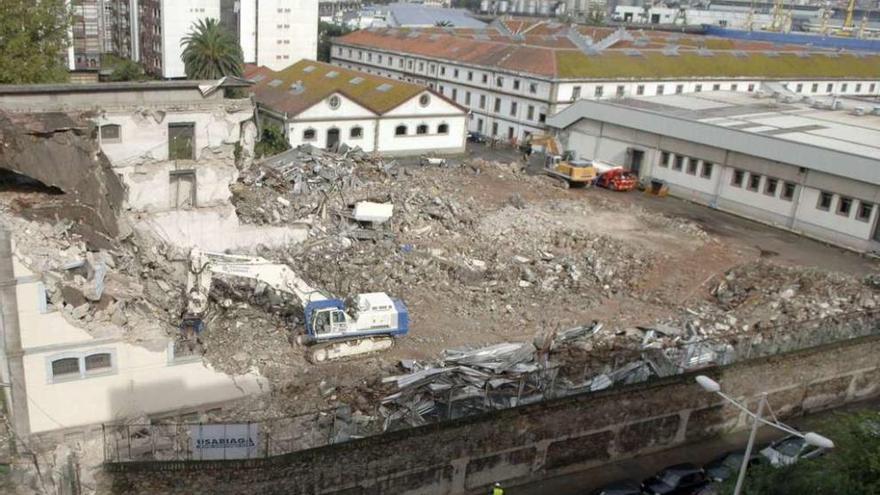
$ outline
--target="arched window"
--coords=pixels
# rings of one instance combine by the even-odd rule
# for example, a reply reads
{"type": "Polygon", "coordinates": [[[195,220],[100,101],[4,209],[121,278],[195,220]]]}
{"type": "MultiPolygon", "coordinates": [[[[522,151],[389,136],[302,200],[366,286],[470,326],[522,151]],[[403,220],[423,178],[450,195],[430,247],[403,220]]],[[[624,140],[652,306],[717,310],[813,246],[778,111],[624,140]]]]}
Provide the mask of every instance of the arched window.
{"type": "Polygon", "coordinates": [[[56,359],[51,364],[52,374],[53,378],[69,376],[79,376],[80,372],[79,363],[79,359],[75,357],[56,359]]]}
{"type": "Polygon", "coordinates": [[[310,128],[303,131],[303,141],[311,141],[316,139],[316,131],[310,128]]]}
{"type": "Polygon", "coordinates": [[[395,135],[398,136],[405,136],[407,133],[407,129],[406,125],[400,125],[395,128],[395,135]]]}
{"type": "Polygon", "coordinates": [[[449,131],[448,124],[443,123],[443,124],[438,125],[437,132],[439,134],[448,134],[449,131]]]}
{"type": "Polygon", "coordinates": [[[363,131],[362,127],[358,126],[357,126],[350,128],[350,138],[354,139],[358,139],[362,137],[363,135],[363,131]]]}
{"type": "Polygon", "coordinates": [[[120,125],[114,124],[107,124],[100,127],[101,141],[105,143],[117,142],[121,142],[121,129],[120,125]]]}
{"type": "Polygon", "coordinates": [[[420,124],[417,128],[417,129],[416,133],[419,135],[423,135],[428,133],[428,126],[425,124],[420,124]]]}
{"type": "Polygon", "coordinates": [[[85,372],[96,372],[108,370],[112,368],[112,359],[110,353],[98,353],[94,354],[88,355],[85,358],[85,372]]]}

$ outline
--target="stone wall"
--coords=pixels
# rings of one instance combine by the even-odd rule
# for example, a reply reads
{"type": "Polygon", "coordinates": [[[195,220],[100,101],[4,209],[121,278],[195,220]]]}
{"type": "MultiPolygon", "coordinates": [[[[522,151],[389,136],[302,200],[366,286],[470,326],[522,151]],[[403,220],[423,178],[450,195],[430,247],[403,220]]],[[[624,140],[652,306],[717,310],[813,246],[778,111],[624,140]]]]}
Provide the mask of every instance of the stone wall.
{"type": "MultiPolygon", "coordinates": [[[[534,404],[265,459],[203,462],[192,461],[107,464],[101,484],[112,493],[190,493],[210,488],[211,493],[357,494],[443,494],[476,493],[498,480],[509,485],[578,470],[704,438],[747,425],[746,416],[713,395],[702,391],[694,382],[694,373],[625,387],[534,404]]],[[[870,397],[880,392],[880,337],[872,336],[703,371],[721,382],[725,390],[754,406],[759,393],[766,391],[773,410],[786,417],[870,397]]]]}

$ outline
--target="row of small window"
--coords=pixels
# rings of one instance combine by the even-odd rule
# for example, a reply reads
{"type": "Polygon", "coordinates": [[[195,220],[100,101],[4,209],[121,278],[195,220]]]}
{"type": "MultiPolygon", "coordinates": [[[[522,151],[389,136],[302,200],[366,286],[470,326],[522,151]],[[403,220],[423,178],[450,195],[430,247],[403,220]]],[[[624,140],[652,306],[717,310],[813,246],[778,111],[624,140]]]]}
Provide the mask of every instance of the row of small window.
{"type": "Polygon", "coordinates": [[[711,178],[715,165],[711,162],[681,155],[673,154],[666,151],[662,151],[659,166],[665,168],[670,168],[675,171],[682,171],[686,169],[686,173],[697,176],[699,170],[699,176],[707,179],[711,178]],[[702,163],[702,167],[700,170],[700,163],[702,163]]]}
{"type": "MultiPolygon", "coordinates": [[[[788,181],[782,181],[782,186],[780,189],[780,180],[769,176],[763,179],[763,193],[768,196],[775,198],[779,190],[779,198],[786,201],[792,201],[796,190],[796,184],[788,181]]],[[[748,173],[739,169],[734,169],[731,178],[731,186],[741,188],[754,192],[760,192],[763,175],[752,173],[748,173]]]]}
{"type": "MultiPolygon", "coordinates": [[[[839,93],[848,93],[850,88],[849,83],[840,83],[839,93]]],[[[853,88],[853,93],[858,94],[862,93],[863,83],[854,83],[853,88]]],[[[794,92],[799,93],[804,93],[804,83],[796,83],[794,86],[794,92]]],[[[825,83],[825,93],[833,93],[834,91],[835,83],[825,83]]],[[[812,83],[810,87],[810,93],[819,93],[820,83],[812,83]]],[[[870,83],[868,86],[868,92],[873,94],[876,90],[876,83],[870,83]]],[[[786,83],[782,85],[787,89],[790,89],[790,83],[786,83]]]]}
{"type": "MultiPolygon", "coordinates": [[[[526,110],[526,119],[532,121],[544,123],[546,119],[546,113],[536,113],[536,109],[534,105],[527,105],[526,110]]],[[[511,101],[509,107],[509,115],[513,117],[518,117],[519,104],[515,101],[511,101]]],[[[493,111],[496,113],[502,113],[502,98],[495,96],[493,111]]],[[[485,94],[479,94],[479,109],[486,109],[487,97],[485,94]]],[[[463,105],[470,106],[472,102],[471,91],[465,91],[463,105]]],[[[458,90],[452,87],[450,97],[454,102],[458,103],[458,90]]],[[[444,86],[440,85],[438,91],[442,94],[446,94],[444,86]]]]}
{"type": "MultiPolygon", "coordinates": [[[[303,131],[302,140],[305,141],[312,141],[317,139],[317,131],[312,128],[308,128],[303,131]]],[[[363,128],[359,126],[353,126],[349,131],[349,139],[359,139],[363,137],[363,128]]]]}
{"type": "MultiPolygon", "coordinates": [[[[457,68],[452,68],[448,71],[446,66],[440,64],[439,69],[439,76],[446,76],[447,72],[451,73],[451,79],[463,79],[469,82],[475,82],[475,74],[473,70],[461,71],[457,68]]],[[[425,72],[425,62],[419,61],[416,65],[413,59],[406,60],[401,56],[397,60],[398,67],[402,69],[406,63],[406,70],[413,70],[417,68],[417,72],[425,72]]],[[[517,91],[523,90],[526,86],[522,84],[520,79],[513,78],[511,81],[512,90],[517,91]]],[[[356,54],[358,60],[364,60],[364,53],[359,49],[355,54],[352,49],[348,48],[346,54],[348,58],[352,58],[356,54]]],[[[502,76],[496,76],[493,81],[496,87],[503,88],[505,84],[505,78],[502,76]]],[[[536,94],[539,88],[538,83],[534,82],[529,82],[527,86],[529,93],[536,94]]],[[[488,73],[480,73],[480,82],[486,86],[490,83],[488,73]]],[[[437,73],[437,64],[432,63],[428,63],[427,67],[429,75],[437,73]]],[[[376,64],[384,64],[384,58],[383,54],[376,54],[376,64]]],[[[371,52],[366,52],[366,62],[373,62],[375,55],[371,52]]],[[[393,66],[395,62],[394,56],[387,56],[389,64],[393,66]]],[[[343,47],[337,47],[337,55],[342,55],[343,51],[343,47]]]]}
{"type": "MultiPolygon", "coordinates": [[[[839,215],[849,218],[856,200],[852,198],[840,195],[836,195],[838,199],[835,212],[839,215]]],[[[858,200],[858,206],[855,217],[858,221],[867,222],[870,220],[874,208],[874,204],[864,201],[858,200]]],[[[823,191],[820,192],[816,208],[822,211],[831,211],[834,201],[835,195],[832,193],[823,191]]]]}
{"type": "MultiPolygon", "coordinates": [[[[581,98],[582,90],[582,86],[573,86],[572,91],[571,100],[574,101],[581,98]]],[[[594,86],[594,92],[593,97],[600,98],[605,95],[605,89],[603,85],[594,86]]],[[[626,94],[626,85],[617,85],[615,89],[615,96],[621,97],[626,94]]],[[[666,88],[665,84],[656,84],[655,95],[664,95],[666,88]]],[[[647,86],[643,84],[636,85],[636,95],[644,95],[647,86]]],[[[685,89],[685,84],[676,84],[674,90],[675,94],[683,94],[685,89]]],[[[720,91],[723,87],[721,83],[714,83],[712,86],[712,91],[720,91]]],[[[731,91],[738,91],[740,86],[736,83],[731,83],[728,88],[731,91]]],[[[694,92],[703,92],[703,84],[696,84],[694,87],[694,92]]],[[[748,92],[753,92],[755,89],[755,84],[748,84],[746,87],[748,92]]]]}
{"type": "Polygon", "coordinates": [[[49,368],[51,381],[63,381],[86,378],[90,376],[105,374],[114,371],[114,357],[112,353],[108,352],[92,352],[94,353],[83,354],[72,356],[67,353],[64,357],[50,358],[49,368]]]}
{"type": "MultiPolygon", "coordinates": [[[[311,127],[303,131],[302,141],[313,141],[317,139],[317,131],[311,127]]],[[[359,126],[355,126],[350,129],[349,134],[349,139],[359,139],[363,137],[363,128],[359,126]]],[[[426,124],[421,124],[416,127],[416,135],[429,135],[429,126],[426,124]]],[[[408,135],[408,127],[405,125],[400,125],[395,128],[395,136],[404,136],[408,135]]],[[[436,134],[448,134],[449,130],[448,124],[442,123],[437,126],[436,134]]]]}

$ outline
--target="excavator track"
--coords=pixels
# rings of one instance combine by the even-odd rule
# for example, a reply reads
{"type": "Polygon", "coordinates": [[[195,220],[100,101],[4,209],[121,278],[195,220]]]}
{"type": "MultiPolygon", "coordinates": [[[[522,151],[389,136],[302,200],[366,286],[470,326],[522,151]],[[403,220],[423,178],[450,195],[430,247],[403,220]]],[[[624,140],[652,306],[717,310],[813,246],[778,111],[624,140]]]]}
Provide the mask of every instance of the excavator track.
{"type": "Polygon", "coordinates": [[[394,346],[396,340],[392,337],[384,336],[378,336],[374,337],[365,337],[313,344],[308,347],[306,351],[306,357],[312,364],[318,364],[333,361],[342,361],[380,352],[390,349],[394,346]]]}

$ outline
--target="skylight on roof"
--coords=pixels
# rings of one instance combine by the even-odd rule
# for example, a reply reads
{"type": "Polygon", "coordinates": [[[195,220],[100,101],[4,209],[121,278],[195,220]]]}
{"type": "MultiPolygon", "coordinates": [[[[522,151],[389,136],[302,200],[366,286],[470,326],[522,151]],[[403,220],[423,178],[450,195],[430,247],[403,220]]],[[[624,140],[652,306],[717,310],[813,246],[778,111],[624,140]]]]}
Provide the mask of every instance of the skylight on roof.
{"type": "Polygon", "coordinates": [[[363,82],[364,80],[364,78],[360,77],[355,77],[348,81],[350,84],[357,85],[363,82]]]}
{"type": "Polygon", "coordinates": [[[775,51],[765,51],[764,54],[769,57],[779,57],[779,52],[775,51]]]}
{"type": "Polygon", "coordinates": [[[377,91],[382,92],[387,92],[393,88],[393,86],[392,85],[387,83],[383,83],[376,88],[377,91]]]}
{"type": "Polygon", "coordinates": [[[316,68],[314,65],[309,65],[303,69],[303,72],[309,73],[313,72],[316,68]]]}
{"type": "Polygon", "coordinates": [[[624,51],[627,56],[638,57],[638,56],[642,56],[642,54],[639,50],[629,49],[624,50],[624,51]]]}
{"type": "Polygon", "coordinates": [[[696,51],[699,56],[710,57],[714,56],[714,52],[711,51],[705,48],[701,48],[696,51]]]}
{"type": "Polygon", "coordinates": [[[282,83],[283,82],[279,79],[274,79],[267,84],[272,87],[277,87],[281,85],[282,83]]]}
{"type": "Polygon", "coordinates": [[[731,51],[731,54],[736,57],[743,58],[749,57],[747,52],[739,50],[733,50],[735,51],[731,51]]]}
{"type": "Polygon", "coordinates": [[[331,71],[325,74],[326,79],[327,78],[334,78],[338,77],[339,73],[340,72],[335,71],[331,71]]]}

